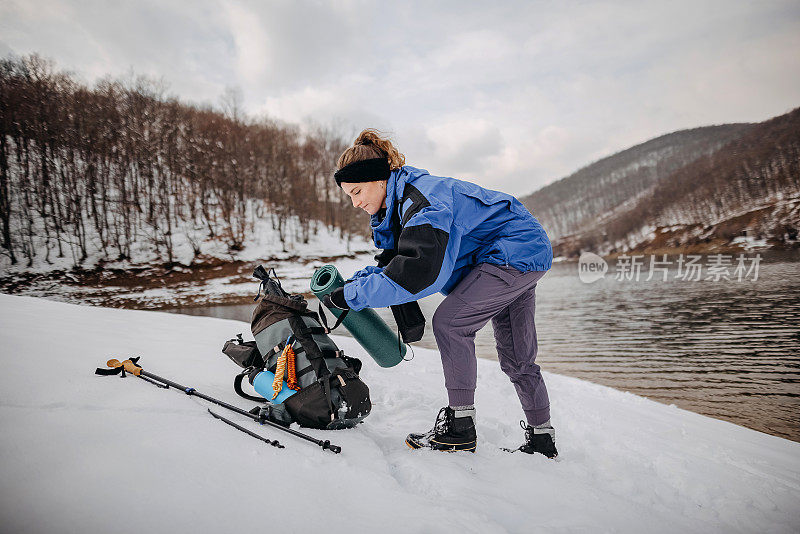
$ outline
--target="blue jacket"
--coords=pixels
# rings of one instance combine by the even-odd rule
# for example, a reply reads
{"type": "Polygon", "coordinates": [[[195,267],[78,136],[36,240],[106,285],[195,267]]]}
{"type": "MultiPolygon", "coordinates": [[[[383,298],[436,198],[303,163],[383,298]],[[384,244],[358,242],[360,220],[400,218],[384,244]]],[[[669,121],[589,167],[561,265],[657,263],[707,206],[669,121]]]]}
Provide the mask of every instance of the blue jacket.
{"type": "Polygon", "coordinates": [[[379,267],[370,266],[355,273],[345,284],[344,295],[349,306],[356,311],[366,308],[386,307],[417,300],[437,292],[447,295],[476,264],[485,263],[510,266],[522,271],[546,271],[552,266],[552,250],[550,242],[542,226],[518,200],[511,195],[482,188],[472,183],[451,178],[432,176],[426,170],[405,166],[391,172],[387,185],[386,209],[370,217],[375,245],[384,251],[376,257],[379,267]]]}

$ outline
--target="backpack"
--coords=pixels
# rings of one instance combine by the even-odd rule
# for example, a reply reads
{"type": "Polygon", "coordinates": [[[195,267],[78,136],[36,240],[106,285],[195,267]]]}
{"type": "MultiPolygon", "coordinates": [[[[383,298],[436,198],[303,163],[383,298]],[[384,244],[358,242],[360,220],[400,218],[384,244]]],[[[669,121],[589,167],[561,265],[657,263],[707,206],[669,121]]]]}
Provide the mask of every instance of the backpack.
{"type": "Polygon", "coordinates": [[[361,360],[344,355],[328,335],[339,323],[332,328],[322,327],[319,314],[308,309],[307,301],[300,295],[289,295],[282,290],[279,282],[271,277],[260,265],[253,274],[261,281],[251,322],[254,341],[243,342],[241,334],[225,343],[222,352],[243,369],[234,379],[234,389],[242,398],[267,403],[258,413],[271,420],[287,426],[293,422],[307,428],[330,429],[350,428],[362,421],[372,411],[368,387],[360,379],[361,360]],[[245,376],[257,392],[266,398],[257,397],[244,392],[241,386],[245,376]],[[280,380],[275,379],[276,372],[280,375],[280,380]]]}

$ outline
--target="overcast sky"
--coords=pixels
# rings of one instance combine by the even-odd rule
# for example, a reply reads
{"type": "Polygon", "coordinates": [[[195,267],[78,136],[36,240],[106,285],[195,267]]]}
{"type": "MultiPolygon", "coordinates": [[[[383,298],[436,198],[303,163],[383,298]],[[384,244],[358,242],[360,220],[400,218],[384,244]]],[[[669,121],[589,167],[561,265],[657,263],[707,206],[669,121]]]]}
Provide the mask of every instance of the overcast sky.
{"type": "Polygon", "coordinates": [[[246,112],[298,123],[310,120],[336,125],[349,134],[369,126],[389,131],[409,164],[518,195],[526,194],[595,160],[664,133],[701,125],[764,120],[800,105],[800,1],[618,2],[408,2],[198,1],[139,0],[135,2],[0,0],[0,55],[41,53],[90,84],[104,75],[120,76],[130,71],[164,79],[172,92],[183,100],[218,105],[227,86],[240,89],[246,112]]]}

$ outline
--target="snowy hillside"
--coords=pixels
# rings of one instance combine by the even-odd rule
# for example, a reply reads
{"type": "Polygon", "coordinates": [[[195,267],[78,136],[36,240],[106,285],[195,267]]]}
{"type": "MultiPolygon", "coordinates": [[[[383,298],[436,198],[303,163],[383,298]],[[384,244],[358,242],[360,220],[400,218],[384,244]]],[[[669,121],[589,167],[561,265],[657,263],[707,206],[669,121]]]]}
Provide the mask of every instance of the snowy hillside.
{"type": "Polygon", "coordinates": [[[752,125],[727,125],[682,131],[652,140],[599,161],[522,199],[543,224],[553,242],[556,255],[577,256],[585,250],[603,255],[633,251],[670,253],[687,252],[714,252],[740,249],[797,247],[800,225],[800,107],[783,115],[752,125]]]}
{"type": "MultiPolygon", "coordinates": [[[[370,240],[361,236],[349,235],[343,239],[338,230],[318,222],[314,223],[315,232],[310,235],[307,244],[298,239],[287,242],[284,248],[279,232],[273,228],[267,211],[266,216],[255,221],[240,251],[230,251],[226,243],[219,239],[195,237],[195,242],[184,233],[176,232],[173,237],[173,254],[176,264],[187,266],[197,260],[193,251],[194,246],[200,247],[204,259],[214,258],[230,262],[236,261],[253,262],[266,258],[271,258],[277,261],[298,258],[308,259],[333,257],[367,251],[371,251],[374,247],[370,240]]],[[[164,264],[165,259],[153,245],[144,239],[137,241],[131,249],[131,257],[123,260],[110,260],[101,249],[99,236],[90,228],[86,237],[88,256],[81,265],[83,269],[92,269],[100,266],[104,269],[129,269],[135,266],[164,264]]],[[[29,272],[68,271],[73,268],[74,259],[70,254],[59,258],[53,253],[48,263],[42,255],[36,256],[31,267],[23,263],[11,264],[7,255],[0,255],[0,276],[14,273],[29,272]]],[[[300,232],[301,224],[295,216],[285,222],[288,233],[300,232]]],[[[46,249],[43,231],[31,238],[36,249],[42,251],[46,249]]]]}
{"type": "MultiPolygon", "coordinates": [[[[0,292],[46,298],[67,302],[128,308],[145,309],[217,304],[235,304],[250,302],[255,289],[252,271],[259,264],[275,269],[285,288],[292,292],[308,292],[308,280],[315,270],[325,264],[334,264],[343,272],[350,273],[374,262],[375,246],[364,238],[353,236],[343,239],[337,230],[319,224],[316,233],[310,234],[308,244],[298,240],[288,244],[285,252],[278,236],[268,219],[259,219],[240,252],[230,253],[221,242],[209,239],[205,241],[203,258],[193,258],[192,246],[185,237],[175,233],[173,241],[175,258],[178,264],[166,266],[146,243],[133,250],[131,260],[105,261],[94,239],[86,240],[93,248],[82,270],[71,270],[70,258],[54,258],[50,264],[39,260],[30,269],[19,263],[12,267],[0,257],[0,292]]],[[[299,228],[299,222],[293,218],[286,224],[289,229],[299,228]]]]}
{"type": "Polygon", "coordinates": [[[592,163],[567,176],[556,181],[529,195],[520,199],[545,226],[551,239],[558,240],[567,235],[583,231],[615,213],[626,211],[651,191],[655,185],[676,170],[705,155],[712,154],[728,142],[740,136],[751,128],[750,124],[729,124],[683,130],[660,136],[592,163]]]}
{"type": "Polygon", "coordinates": [[[362,377],[372,390],[373,412],[357,429],[333,432],[307,431],[343,447],[340,456],[230,413],[247,427],[284,444],[286,449],[272,448],[211,418],[201,400],[157,388],[137,378],[96,377],[93,370],[110,358],[142,356],[141,365],[152,372],[249,409],[252,404],[235,396],[230,383],[237,368],[219,352],[224,340],[249,329],[245,322],[78,306],[31,298],[0,295],[0,422],[3,430],[0,440],[0,523],[4,532],[482,532],[797,532],[800,525],[800,444],[572,378],[547,374],[560,457],[556,463],[543,457],[503,453],[498,448],[520,445],[523,435],[516,422],[523,416],[512,387],[495,362],[480,359],[477,398],[479,447],[476,454],[451,454],[409,450],[402,441],[408,432],[428,429],[446,396],[437,352],[417,348],[415,359],[390,369],[378,368],[350,337],[334,337],[343,349],[364,361],[362,377]]]}

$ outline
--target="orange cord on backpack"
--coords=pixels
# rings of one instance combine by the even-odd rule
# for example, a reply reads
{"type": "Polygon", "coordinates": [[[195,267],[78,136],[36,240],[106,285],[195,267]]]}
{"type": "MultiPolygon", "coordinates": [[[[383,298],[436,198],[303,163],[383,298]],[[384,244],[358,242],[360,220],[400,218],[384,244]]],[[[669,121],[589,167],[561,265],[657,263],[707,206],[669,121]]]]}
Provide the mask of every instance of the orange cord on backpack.
{"type": "Polygon", "coordinates": [[[287,339],[287,343],[277,361],[275,375],[272,387],[274,392],[271,400],[274,400],[282,390],[283,382],[283,378],[288,363],[288,368],[287,387],[298,392],[301,389],[297,381],[296,370],[296,357],[289,339],[287,339]]]}
{"type": "Polygon", "coordinates": [[[287,386],[291,389],[297,391],[301,389],[297,380],[296,371],[296,357],[291,344],[289,344],[285,350],[287,357],[288,369],[287,386]]]}

